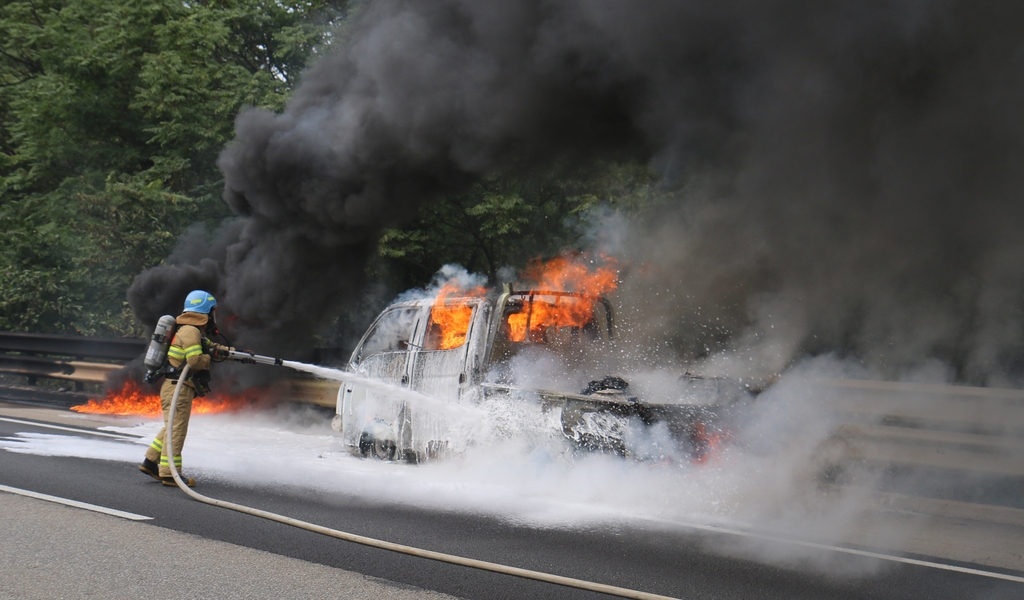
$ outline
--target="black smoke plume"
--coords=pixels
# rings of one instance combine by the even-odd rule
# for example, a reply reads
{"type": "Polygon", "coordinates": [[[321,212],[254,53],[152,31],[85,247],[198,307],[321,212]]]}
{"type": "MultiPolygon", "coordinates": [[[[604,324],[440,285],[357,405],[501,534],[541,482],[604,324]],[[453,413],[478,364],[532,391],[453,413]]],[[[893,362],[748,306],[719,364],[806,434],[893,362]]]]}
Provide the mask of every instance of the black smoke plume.
{"type": "Polygon", "coordinates": [[[236,317],[239,344],[279,355],[303,347],[340,305],[361,293],[364,266],[381,228],[403,223],[422,205],[506,164],[541,165],[553,160],[626,159],[648,162],[678,197],[624,239],[644,239],[643,250],[626,251],[652,265],[657,281],[636,283],[634,291],[662,290],[676,300],[635,304],[679,348],[695,356],[744,341],[759,343],[785,360],[799,352],[838,351],[904,366],[933,356],[953,364],[960,378],[985,379],[1021,364],[1024,191],[1024,6],[1014,2],[902,1],[837,2],[785,0],[773,2],[657,1],[381,0],[363,8],[337,52],[310,69],[282,114],[250,109],[237,117],[236,139],[221,156],[226,202],[241,219],[211,243],[211,253],[149,270],[138,277],[128,294],[137,317],[146,324],[177,308],[188,289],[208,287],[236,317]],[[709,333],[702,319],[725,323],[709,333]]]}

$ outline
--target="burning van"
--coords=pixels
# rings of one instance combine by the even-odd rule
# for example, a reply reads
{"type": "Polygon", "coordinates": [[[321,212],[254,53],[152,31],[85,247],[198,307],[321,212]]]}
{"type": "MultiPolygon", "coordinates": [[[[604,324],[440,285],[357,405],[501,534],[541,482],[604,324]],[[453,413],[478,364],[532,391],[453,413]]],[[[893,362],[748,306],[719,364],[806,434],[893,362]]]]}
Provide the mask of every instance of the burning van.
{"type": "Polygon", "coordinates": [[[510,289],[507,285],[501,294],[489,295],[483,290],[445,290],[435,298],[393,303],[374,321],[353,352],[348,371],[429,397],[435,401],[426,404],[352,382],[340,386],[333,425],[352,454],[395,460],[423,462],[468,450],[458,407],[481,409],[499,400],[537,407],[555,433],[573,449],[637,456],[638,451],[630,445],[630,431],[655,428],[673,441],[679,454],[700,461],[717,442],[722,409],[742,393],[717,380],[688,377],[679,378],[670,397],[655,399],[635,397],[625,379],[600,370],[616,340],[612,305],[602,296],[578,292],[510,289]],[[586,378],[585,384],[569,392],[536,380],[553,366],[586,378]]]}

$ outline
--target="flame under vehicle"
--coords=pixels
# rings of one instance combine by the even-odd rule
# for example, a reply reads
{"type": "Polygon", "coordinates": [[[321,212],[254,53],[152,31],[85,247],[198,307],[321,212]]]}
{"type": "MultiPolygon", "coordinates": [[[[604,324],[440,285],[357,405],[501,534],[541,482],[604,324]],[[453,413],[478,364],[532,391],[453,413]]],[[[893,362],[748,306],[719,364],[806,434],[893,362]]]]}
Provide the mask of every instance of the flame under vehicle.
{"type": "MultiPolygon", "coordinates": [[[[684,376],[675,381],[676,394],[657,403],[633,396],[625,379],[605,374],[589,380],[581,391],[565,392],[520,383],[524,372],[532,375],[558,364],[566,371],[582,373],[601,366],[594,356],[607,356],[615,338],[612,306],[604,297],[557,291],[511,291],[507,286],[499,296],[447,296],[392,304],[377,317],[354,350],[347,368],[352,373],[415,391],[437,400],[427,404],[397,398],[354,382],[340,385],[332,427],[341,434],[348,451],[357,455],[417,463],[467,451],[474,444],[457,412],[444,407],[472,406],[486,410],[496,402],[535,407],[557,437],[564,437],[570,449],[603,452],[644,458],[653,455],[650,447],[640,452],[630,445],[631,431],[656,428],[675,446],[670,453],[700,462],[717,443],[722,411],[743,391],[724,392],[722,380],[684,376]]],[[[653,458],[664,459],[666,452],[655,450],[653,458]]],[[[524,377],[534,383],[537,377],[524,377]]]]}

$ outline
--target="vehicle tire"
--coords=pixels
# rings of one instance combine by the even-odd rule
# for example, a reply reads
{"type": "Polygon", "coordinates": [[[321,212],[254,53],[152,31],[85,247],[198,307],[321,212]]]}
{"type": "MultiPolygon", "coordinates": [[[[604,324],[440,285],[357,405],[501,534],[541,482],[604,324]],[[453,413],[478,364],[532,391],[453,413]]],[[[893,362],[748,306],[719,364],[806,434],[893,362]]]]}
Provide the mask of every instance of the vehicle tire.
{"type": "Polygon", "coordinates": [[[373,450],[374,442],[372,436],[367,432],[363,432],[360,437],[359,442],[359,452],[362,457],[366,458],[370,457],[373,450]]]}
{"type": "Polygon", "coordinates": [[[387,439],[376,438],[370,432],[365,432],[360,436],[359,447],[360,454],[364,457],[371,458],[377,458],[383,460],[395,460],[397,454],[397,450],[394,441],[387,439]]]}

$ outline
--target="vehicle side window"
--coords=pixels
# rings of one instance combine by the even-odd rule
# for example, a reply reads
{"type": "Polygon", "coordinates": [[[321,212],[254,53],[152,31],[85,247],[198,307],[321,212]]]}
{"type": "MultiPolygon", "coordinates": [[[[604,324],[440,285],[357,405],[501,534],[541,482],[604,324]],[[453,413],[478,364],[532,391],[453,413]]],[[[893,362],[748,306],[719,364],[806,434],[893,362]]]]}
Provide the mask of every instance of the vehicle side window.
{"type": "Polygon", "coordinates": [[[409,350],[409,343],[414,333],[418,309],[414,308],[397,308],[386,312],[379,318],[365,337],[354,360],[358,363],[373,355],[389,352],[403,352],[409,350]]]}
{"type": "Polygon", "coordinates": [[[505,304],[490,354],[492,363],[500,363],[510,359],[528,347],[532,347],[531,352],[542,349],[560,356],[578,355],[599,349],[610,340],[611,315],[603,300],[591,297],[538,292],[510,297],[505,304]]]}
{"type": "Polygon", "coordinates": [[[460,303],[450,303],[432,306],[424,346],[424,350],[448,350],[458,348],[465,344],[474,309],[472,305],[460,303]]]}
{"type": "Polygon", "coordinates": [[[512,300],[506,306],[499,338],[507,341],[519,343],[527,342],[532,343],[561,345],[582,339],[591,340],[598,336],[595,320],[595,303],[571,297],[544,297],[535,299],[512,300]]]}

